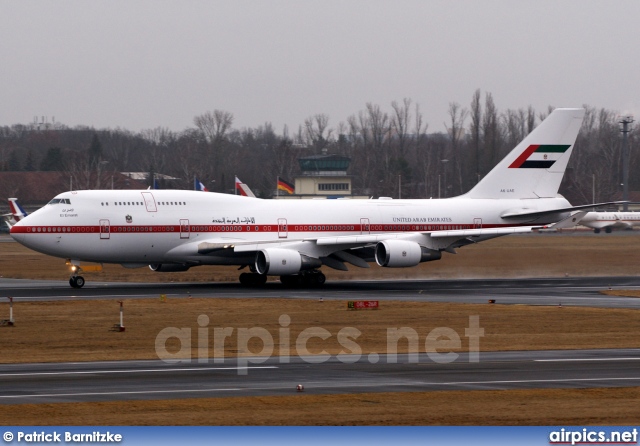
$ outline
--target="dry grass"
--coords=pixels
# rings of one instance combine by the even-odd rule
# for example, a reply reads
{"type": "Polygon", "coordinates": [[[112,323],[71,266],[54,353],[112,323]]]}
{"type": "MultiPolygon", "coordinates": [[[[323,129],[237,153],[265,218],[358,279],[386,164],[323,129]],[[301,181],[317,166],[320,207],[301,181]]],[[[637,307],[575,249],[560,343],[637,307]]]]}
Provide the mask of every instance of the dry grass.
{"type": "Polygon", "coordinates": [[[604,295],[614,296],[627,297],[640,297],[640,290],[604,290],[600,292],[600,293],[604,295]]]}
{"type": "MultiPolygon", "coordinates": [[[[318,325],[333,334],[325,343],[318,339],[308,345],[312,353],[324,349],[334,354],[341,350],[335,335],[344,326],[356,327],[363,333],[357,340],[363,352],[386,352],[386,327],[413,327],[422,339],[435,327],[448,326],[462,334],[470,316],[478,315],[485,334],[480,343],[481,350],[499,350],[640,347],[640,336],[637,330],[640,314],[635,310],[384,302],[380,311],[347,312],[345,303],[286,299],[226,299],[217,296],[213,299],[130,300],[125,302],[125,333],[112,333],[107,330],[118,321],[118,305],[113,301],[92,301],[21,303],[14,305],[16,327],[0,329],[3,362],[156,358],[155,337],[165,327],[188,327],[197,334],[197,317],[205,313],[209,318],[210,346],[213,327],[248,328],[258,326],[266,328],[278,343],[279,317],[284,314],[291,316],[291,343],[302,328],[318,325]]],[[[249,397],[96,403],[70,403],[0,406],[2,424],[102,425],[319,424],[428,424],[469,425],[536,424],[548,425],[635,424],[640,416],[638,387],[617,389],[589,389],[425,392],[342,395],[313,395],[309,393],[278,397],[249,397]]],[[[511,236],[460,249],[460,254],[405,270],[373,269],[363,270],[354,268],[348,273],[326,271],[330,279],[584,276],[635,275],[640,256],[636,237],[542,236],[511,236]]],[[[0,273],[3,277],[58,279],[66,277],[64,262],[26,250],[16,243],[0,243],[0,273]]],[[[126,270],[118,266],[105,265],[105,272],[86,275],[88,280],[166,281],[237,281],[236,268],[197,268],[185,273],[159,274],[145,270],[126,270]]],[[[263,347],[259,339],[240,349],[234,336],[225,346],[225,355],[256,353],[263,347]]],[[[195,355],[196,336],[187,354],[195,355]]],[[[8,314],[7,304],[1,304],[0,315],[8,314]]],[[[177,345],[167,344],[169,351],[177,351],[177,345]]],[[[400,343],[400,351],[406,350],[406,344],[400,343]]],[[[467,338],[461,336],[465,351],[467,338]]]]}
{"type": "Polygon", "coordinates": [[[617,389],[564,389],[488,391],[444,391],[405,393],[371,393],[348,395],[312,395],[307,393],[288,396],[266,397],[248,397],[144,401],[89,403],[70,403],[0,406],[0,418],[4,424],[27,425],[566,425],[636,425],[640,416],[640,388],[621,388],[617,389]]]}
{"type": "MultiPolygon", "coordinates": [[[[290,316],[290,347],[294,353],[296,338],[302,330],[311,327],[322,327],[333,335],[325,341],[314,336],[308,344],[311,354],[324,350],[335,355],[344,349],[337,341],[337,334],[343,327],[355,327],[362,333],[356,340],[363,353],[387,351],[387,328],[409,327],[417,331],[422,347],[429,332],[438,327],[450,327],[460,334],[463,351],[468,351],[468,339],[463,335],[471,316],[477,316],[485,333],[479,344],[484,351],[541,349],[620,348],[640,348],[640,332],[628,328],[640,326],[640,312],[635,310],[569,307],[542,307],[410,302],[382,302],[380,310],[348,311],[344,301],[324,301],[293,299],[227,299],[218,297],[190,299],[184,298],[125,300],[125,333],[114,333],[107,330],[119,321],[119,305],[115,300],[14,303],[15,326],[0,328],[3,344],[1,362],[35,362],[146,359],[157,359],[156,337],[166,327],[189,328],[193,334],[191,348],[185,347],[182,351],[187,357],[198,358],[198,316],[208,316],[209,357],[213,357],[215,327],[233,327],[234,333],[226,339],[224,355],[231,356],[262,353],[263,341],[255,337],[247,344],[238,341],[238,328],[264,327],[275,342],[273,354],[278,355],[280,316],[290,316]]],[[[174,337],[165,347],[171,354],[178,353],[180,345],[174,337]]],[[[0,305],[0,314],[8,314],[8,302],[0,305]]],[[[399,351],[407,351],[407,341],[399,342],[399,351]]]]}
{"type": "MultiPolygon", "coordinates": [[[[316,338],[309,346],[311,353],[324,349],[334,354],[340,351],[335,335],[340,328],[352,325],[363,333],[357,340],[364,353],[386,351],[386,328],[407,326],[415,329],[422,340],[434,327],[447,326],[462,334],[470,315],[477,315],[485,332],[480,344],[482,350],[640,347],[640,333],[628,327],[638,327],[640,313],[634,310],[427,303],[383,302],[380,311],[347,311],[345,302],[284,299],[271,299],[267,302],[256,299],[182,299],[125,301],[127,332],[108,332],[108,328],[118,320],[118,304],[113,301],[88,301],[21,303],[15,306],[17,326],[1,329],[4,362],[157,358],[154,337],[166,326],[189,327],[194,335],[198,328],[197,317],[203,314],[210,316],[209,335],[217,327],[247,328],[261,326],[267,329],[278,344],[279,317],[283,314],[290,316],[291,350],[295,352],[293,341],[301,329],[311,326],[323,327],[333,334],[325,343],[316,338]]],[[[0,417],[5,424],[98,425],[245,425],[249,424],[266,425],[408,425],[421,424],[476,425],[539,424],[543,425],[632,424],[638,420],[638,388],[623,389],[471,391],[456,391],[343,395],[314,395],[309,393],[280,397],[249,397],[89,403],[0,406],[0,417]]],[[[257,353],[262,349],[262,342],[256,339],[245,348],[239,348],[235,335],[225,347],[225,355],[257,353]]],[[[197,339],[195,335],[189,353],[197,358],[197,339]]],[[[467,348],[466,338],[462,336],[462,351],[467,348]]],[[[177,346],[168,344],[169,351],[177,351],[177,346]]],[[[400,343],[400,351],[406,351],[406,344],[400,343]]]]}
{"type": "MultiPolygon", "coordinates": [[[[580,276],[621,276],[637,274],[637,266],[640,262],[640,238],[630,235],[611,235],[591,236],[578,233],[570,233],[564,236],[541,234],[502,237],[459,249],[457,256],[445,253],[440,261],[425,263],[413,268],[392,269],[373,266],[369,269],[362,269],[351,266],[348,273],[322,268],[329,280],[428,278],[434,279],[469,278],[547,277],[580,276]]],[[[0,243],[0,275],[6,277],[36,279],[66,279],[68,272],[63,260],[36,253],[16,243],[0,243]]],[[[155,273],[146,268],[130,270],[117,265],[104,265],[104,272],[84,274],[88,281],[134,281],[138,282],[203,281],[237,281],[238,272],[236,267],[200,267],[179,273],[155,273]]]]}

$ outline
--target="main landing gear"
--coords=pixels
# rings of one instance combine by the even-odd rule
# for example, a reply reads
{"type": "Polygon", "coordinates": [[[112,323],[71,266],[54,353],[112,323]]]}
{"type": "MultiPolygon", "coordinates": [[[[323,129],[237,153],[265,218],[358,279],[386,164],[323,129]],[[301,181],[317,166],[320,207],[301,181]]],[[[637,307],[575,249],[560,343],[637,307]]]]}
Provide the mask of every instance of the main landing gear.
{"type": "Polygon", "coordinates": [[[249,286],[261,286],[265,284],[267,280],[267,276],[262,274],[256,273],[240,273],[239,280],[242,285],[249,286]]]}
{"type": "Polygon", "coordinates": [[[291,287],[319,287],[323,285],[326,281],[326,277],[321,271],[315,270],[309,271],[302,271],[296,275],[292,275],[280,276],[280,280],[283,285],[291,287]]]}
{"type": "MultiPolygon", "coordinates": [[[[280,276],[280,280],[283,285],[289,287],[309,288],[322,286],[326,281],[326,276],[321,272],[317,270],[313,270],[311,271],[302,271],[297,274],[280,276]]],[[[240,274],[239,279],[240,283],[245,286],[256,287],[264,285],[267,280],[267,276],[255,272],[250,273],[244,273],[240,274]]]]}

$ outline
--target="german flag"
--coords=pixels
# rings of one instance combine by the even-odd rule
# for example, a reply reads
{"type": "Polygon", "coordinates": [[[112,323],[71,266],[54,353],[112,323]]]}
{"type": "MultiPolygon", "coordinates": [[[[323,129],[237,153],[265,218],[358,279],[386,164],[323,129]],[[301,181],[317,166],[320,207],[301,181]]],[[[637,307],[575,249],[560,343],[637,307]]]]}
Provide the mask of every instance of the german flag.
{"type": "Polygon", "coordinates": [[[278,177],[277,184],[277,190],[281,190],[286,192],[289,194],[293,194],[295,189],[294,185],[278,177]]]}

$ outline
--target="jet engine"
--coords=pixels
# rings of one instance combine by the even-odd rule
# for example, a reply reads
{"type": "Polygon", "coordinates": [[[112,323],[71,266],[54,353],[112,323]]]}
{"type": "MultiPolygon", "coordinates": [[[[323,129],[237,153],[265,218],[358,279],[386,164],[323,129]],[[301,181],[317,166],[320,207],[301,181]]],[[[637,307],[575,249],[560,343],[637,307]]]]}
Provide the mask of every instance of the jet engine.
{"type": "Polygon", "coordinates": [[[421,246],[416,242],[401,240],[386,240],[378,243],[375,248],[375,260],[378,265],[384,267],[410,267],[415,266],[422,262],[435,260],[439,260],[442,255],[440,251],[429,249],[421,246]]]}
{"type": "Polygon", "coordinates": [[[186,271],[191,267],[185,264],[150,264],[149,267],[152,271],[159,272],[181,272],[186,271]]]}
{"type": "Polygon", "coordinates": [[[296,274],[304,270],[312,270],[321,266],[322,264],[321,260],[304,255],[295,250],[276,248],[268,248],[257,252],[255,263],[255,269],[259,274],[274,275],[289,275],[296,274]]]}

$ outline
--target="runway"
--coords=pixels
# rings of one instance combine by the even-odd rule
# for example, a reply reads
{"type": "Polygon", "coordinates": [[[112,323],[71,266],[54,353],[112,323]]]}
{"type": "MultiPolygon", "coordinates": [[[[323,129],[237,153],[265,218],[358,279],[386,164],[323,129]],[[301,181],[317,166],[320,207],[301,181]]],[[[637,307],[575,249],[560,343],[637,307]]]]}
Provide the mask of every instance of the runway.
{"type": "MultiPolygon", "coordinates": [[[[247,362],[230,357],[220,364],[213,362],[168,363],[160,361],[138,361],[0,365],[0,404],[189,398],[200,397],[289,395],[296,393],[296,384],[303,384],[307,394],[493,389],[613,387],[640,386],[640,349],[620,350],[578,350],[503,352],[481,352],[479,362],[470,362],[468,354],[461,354],[455,362],[447,364],[436,363],[425,354],[420,354],[415,362],[406,355],[398,355],[397,362],[385,354],[333,357],[321,363],[313,363],[307,358],[292,357],[288,364],[278,358],[253,358],[247,362]]],[[[332,282],[319,289],[290,289],[273,282],[261,288],[244,288],[238,284],[224,283],[205,284],[197,283],[148,284],[90,283],[80,290],[71,289],[66,282],[0,279],[0,298],[11,295],[16,303],[20,301],[157,298],[161,293],[173,298],[202,297],[273,299],[277,298],[358,300],[363,299],[435,302],[481,303],[493,298],[499,304],[554,305],[640,309],[640,299],[605,296],[599,291],[610,288],[640,289],[640,280],[634,277],[614,278],[577,278],[498,280],[421,280],[332,282]]]]}
{"type": "Polygon", "coordinates": [[[447,364],[434,363],[426,354],[419,355],[417,362],[410,362],[408,355],[398,355],[397,362],[387,355],[333,358],[319,364],[312,364],[305,358],[291,358],[291,363],[282,363],[280,358],[254,358],[254,363],[240,364],[234,359],[221,364],[207,363],[170,364],[159,361],[139,361],[88,363],[27,364],[0,366],[0,404],[104,401],[155,399],[289,395],[295,394],[297,384],[303,384],[305,394],[319,394],[453,390],[613,387],[640,386],[640,349],[582,350],[481,353],[479,362],[469,362],[469,356],[461,354],[455,362],[447,364]]]}
{"type": "Polygon", "coordinates": [[[640,309],[640,298],[607,296],[599,292],[608,289],[640,289],[640,278],[635,277],[599,277],[524,279],[408,280],[350,281],[327,282],[321,289],[295,289],[287,288],[278,283],[271,282],[260,288],[246,288],[237,283],[120,283],[90,282],[82,289],[72,289],[66,281],[37,281],[14,279],[0,279],[0,298],[11,296],[17,302],[21,301],[158,298],[161,293],[170,298],[190,297],[209,298],[282,298],[340,300],[389,300],[431,302],[484,303],[493,298],[498,304],[553,305],[640,309]]]}

